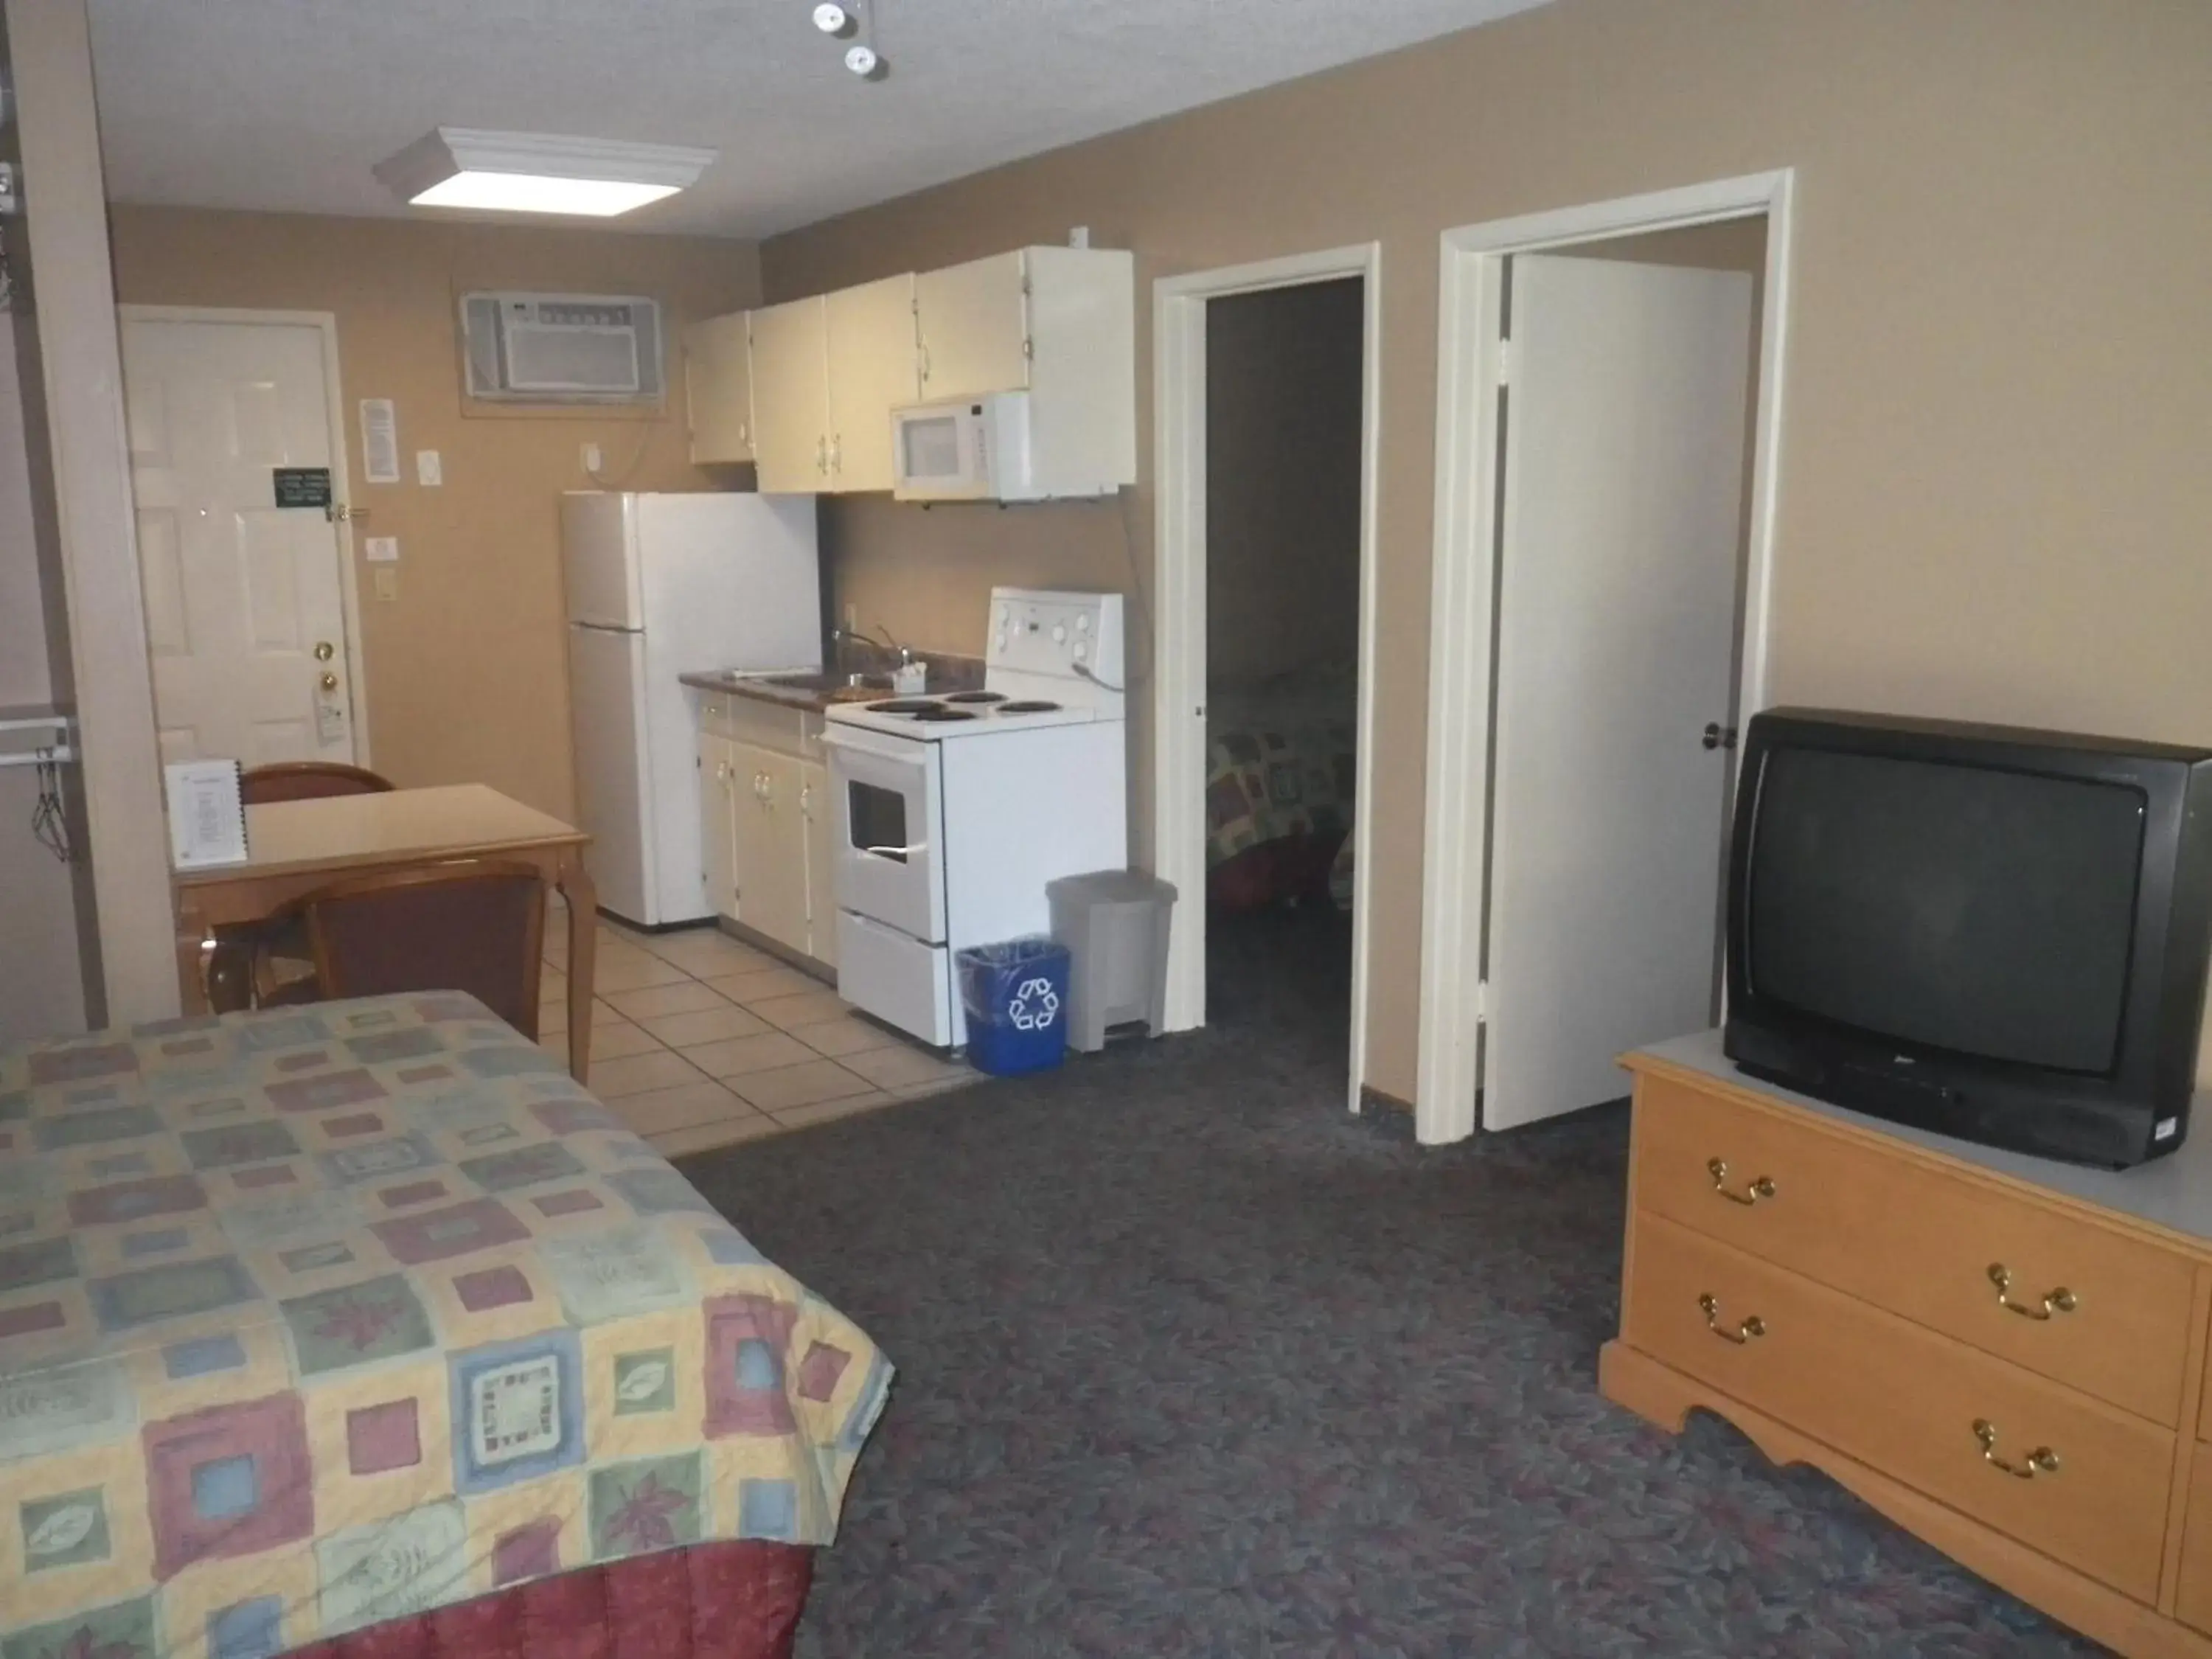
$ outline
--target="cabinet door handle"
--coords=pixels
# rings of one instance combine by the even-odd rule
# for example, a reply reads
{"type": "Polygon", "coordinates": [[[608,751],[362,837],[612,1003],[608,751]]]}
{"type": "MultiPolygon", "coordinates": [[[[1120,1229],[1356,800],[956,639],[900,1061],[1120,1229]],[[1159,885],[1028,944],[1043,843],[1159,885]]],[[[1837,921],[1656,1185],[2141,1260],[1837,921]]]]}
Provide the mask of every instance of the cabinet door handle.
{"type": "Polygon", "coordinates": [[[1988,1269],[1988,1277],[1996,1288],[1998,1303],[2009,1312],[2039,1322],[2047,1322],[2056,1315],[2074,1312],[2079,1305],[2078,1297],[2064,1285],[2056,1288],[2043,1297],[2039,1307],[2013,1301],[2009,1296],[2013,1276],[2002,1263],[1992,1263],[1988,1269]]]}
{"type": "Polygon", "coordinates": [[[933,362],[930,349],[927,342],[924,339],[921,343],[921,378],[926,383],[932,378],[933,362]]]}
{"type": "Polygon", "coordinates": [[[1983,1460],[1997,1471],[2022,1480],[2032,1480],[2040,1475],[2055,1475],[2062,1465],[2058,1455],[2048,1445],[2033,1448],[2019,1464],[2000,1456],[1996,1450],[1998,1431],[1994,1424],[1986,1419],[1976,1419],[1972,1429],[1979,1445],[1983,1460]]]}
{"type": "Polygon", "coordinates": [[[817,438],[817,472],[826,476],[829,471],[828,449],[828,441],[826,434],[818,434],[817,438]]]}
{"type": "Polygon", "coordinates": [[[842,433],[832,436],[830,446],[830,470],[833,473],[842,473],[842,433]]]}
{"type": "Polygon", "coordinates": [[[1716,1192],[1730,1201],[1748,1207],[1764,1200],[1772,1200],[1777,1194],[1776,1184],[1770,1177],[1762,1176],[1751,1181],[1741,1193],[1727,1186],[1728,1165],[1724,1160],[1716,1157],[1708,1159],[1706,1166],[1716,1192]]]}
{"type": "Polygon", "coordinates": [[[1699,1295],[1698,1305],[1705,1315],[1708,1327],[1717,1336],[1738,1346],[1744,1346],[1766,1334],[1766,1328],[1762,1318],[1755,1315],[1746,1316],[1732,1329],[1721,1323],[1718,1297],[1709,1292],[1699,1295]]]}

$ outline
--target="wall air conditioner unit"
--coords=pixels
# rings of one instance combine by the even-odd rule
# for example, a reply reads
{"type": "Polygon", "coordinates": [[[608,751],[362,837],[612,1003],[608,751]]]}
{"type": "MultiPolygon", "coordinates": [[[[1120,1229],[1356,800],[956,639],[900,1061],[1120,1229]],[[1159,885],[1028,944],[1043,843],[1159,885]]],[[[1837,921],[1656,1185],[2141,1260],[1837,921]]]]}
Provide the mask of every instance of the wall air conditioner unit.
{"type": "Polygon", "coordinates": [[[659,404],[664,389],[664,353],[659,306],[650,298],[479,291],[462,295],[461,309],[467,396],[476,400],[520,404],[659,404]]]}

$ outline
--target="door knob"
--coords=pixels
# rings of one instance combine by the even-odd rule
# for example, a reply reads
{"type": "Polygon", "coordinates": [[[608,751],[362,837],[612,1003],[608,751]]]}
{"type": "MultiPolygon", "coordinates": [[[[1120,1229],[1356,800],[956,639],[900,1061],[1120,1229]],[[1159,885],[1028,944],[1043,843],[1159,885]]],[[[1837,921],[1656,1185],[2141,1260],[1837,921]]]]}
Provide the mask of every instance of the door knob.
{"type": "Polygon", "coordinates": [[[332,659],[334,653],[334,647],[330,641],[318,641],[313,649],[313,655],[316,660],[327,663],[332,659]]]}
{"type": "Polygon", "coordinates": [[[1709,722],[1704,728],[1701,737],[1702,746],[1708,750],[1723,748],[1732,750],[1736,746],[1738,736],[1737,727],[1723,726],[1716,722],[1709,722]]]}
{"type": "Polygon", "coordinates": [[[329,672],[325,672],[320,676],[319,684],[321,690],[326,692],[335,692],[339,684],[336,674],[329,672]]]}

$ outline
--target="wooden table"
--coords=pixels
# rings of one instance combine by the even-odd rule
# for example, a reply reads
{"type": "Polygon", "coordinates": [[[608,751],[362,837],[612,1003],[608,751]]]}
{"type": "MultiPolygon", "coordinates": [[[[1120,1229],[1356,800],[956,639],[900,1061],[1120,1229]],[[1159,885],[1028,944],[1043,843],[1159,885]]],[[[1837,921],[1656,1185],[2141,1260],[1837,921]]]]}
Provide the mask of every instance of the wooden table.
{"type": "Polygon", "coordinates": [[[397,866],[458,858],[497,858],[532,863],[566,899],[568,921],[568,999],[570,1070],[579,1083],[586,1080],[591,1039],[597,897],[581,855],[589,837],[580,830],[480,785],[465,785],[271,803],[246,808],[250,860],[242,865],[174,872],[179,975],[187,1013],[208,1012],[204,963],[214,947],[216,927],[262,922],[294,901],[335,880],[397,866]]]}

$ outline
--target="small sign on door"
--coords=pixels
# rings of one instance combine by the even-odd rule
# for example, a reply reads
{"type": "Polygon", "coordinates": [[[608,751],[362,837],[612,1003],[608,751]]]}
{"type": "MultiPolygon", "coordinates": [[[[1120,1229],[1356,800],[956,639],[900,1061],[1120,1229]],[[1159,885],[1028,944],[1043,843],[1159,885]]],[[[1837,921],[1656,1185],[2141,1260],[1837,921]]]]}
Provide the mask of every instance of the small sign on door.
{"type": "Polygon", "coordinates": [[[331,471],[327,467],[279,467],[273,469],[274,505],[279,508],[328,508],[332,503],[331,471]]]}

